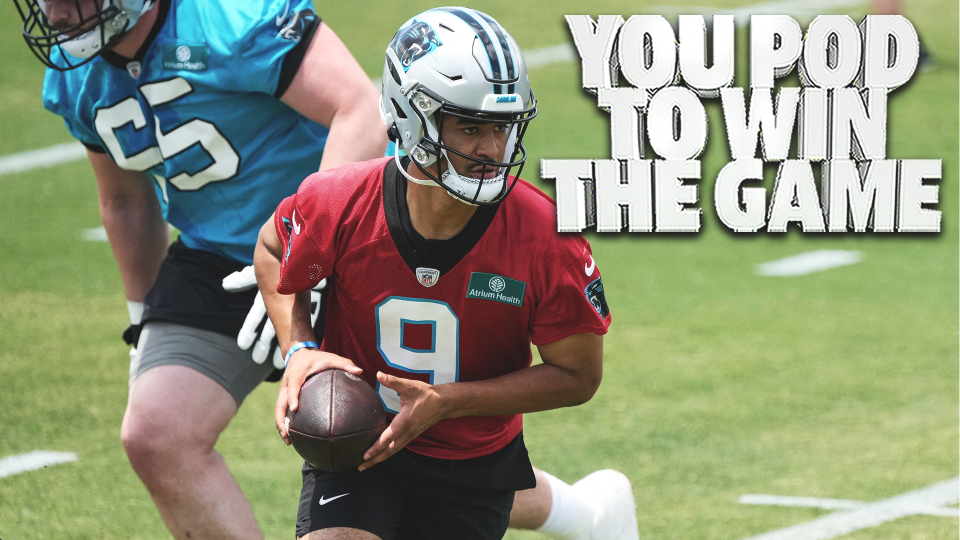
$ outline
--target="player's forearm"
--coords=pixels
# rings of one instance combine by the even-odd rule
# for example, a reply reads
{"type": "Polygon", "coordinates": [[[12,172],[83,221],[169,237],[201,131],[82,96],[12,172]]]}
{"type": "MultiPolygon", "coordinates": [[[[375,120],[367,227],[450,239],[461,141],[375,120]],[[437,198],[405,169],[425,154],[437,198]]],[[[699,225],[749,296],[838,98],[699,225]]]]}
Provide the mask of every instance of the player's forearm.
{"type": "Polygon", "coordinates": [[[166,255],[169,242],[169,229],[163,219],[160,205],[155,193],[152,180],[143,172],[122,169],[113,162],[109,155],[88,150],[87,154],[97,180],[98,195],[101,218],[121,274],[127,299],[136,302],[142,301],[155,281],[162,261],[166,255]]]}
{"type": "Polygon", "coordinates": [[[442,399],[445,419],[465,416],[484,416],[528,413],[582,404],[591,399],[599,387],[602,377],[602,337],[591,333],[583,333],[569,336],[553,343],[539,347],[544,363],[490,380],[442,385],[433,387],[442,399]]]}
{"type": "Polygon", "coordinates": [[[276,235],[271,218],[262,228],[254,253],[254,267],[259,288],[270,319],[274,326],[281,351],[284,355],[292,344],[301,341],[311,341],[315,340],[310,320],[310,290],[304,291],[295,295],[284,295],[277,292],[281,267],[279,240],[276,235]]]}
{"type": "Polygon", "coordinates": [[[330,129],[319,169],[324,170],[348,163],[383,157],[386,147],[386,129],[379,117],[379,92],[335,32],[327,24],[321,24],[312,39],[296,74],[281,100],[304,116],[330,129]]]}
{"type": "Polygon", "coordinates": [[[338,111],[331,123],[319,170],[325,170],[348,163],[368,160],[383,156],[387,145],[386,129],[379,117],[376,91],[372,91],[361,101],[365,106],[361,106],[359,101],[349,108],[338,111]]]}
{"type": "Polygon", "coordinates": [[[448,384],[434,387],[444,403],[444,418],[454,418],[466,416],[491,416],[529,413],[583,404],[593,397],[599,385],[599,378],[586,378],[556,366],[541,364],[491,380],[448,384]]]}
{"type": "Polygon", "coordinates": [[[163,220],[157,200],[152,190],[148,193],[110,197],[101,196],[100,205],[101,218],[105,229],[123,281],[126,298],[132,301],[141,302],[154,283],[170,243],[168,226],[163,220]]]}

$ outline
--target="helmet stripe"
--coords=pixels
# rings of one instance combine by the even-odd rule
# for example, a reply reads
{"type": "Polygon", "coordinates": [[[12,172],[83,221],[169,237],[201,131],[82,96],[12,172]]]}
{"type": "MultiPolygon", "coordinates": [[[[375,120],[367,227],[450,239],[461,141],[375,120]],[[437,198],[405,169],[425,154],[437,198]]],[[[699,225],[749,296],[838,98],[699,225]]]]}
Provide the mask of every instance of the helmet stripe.
{"type": "MultiPolygon", "coordinates": [[[[482,17],[493,30],[496,35],[504,55],[508,79],[512,80],[517,77],[513,57],[508,43],[500,25],[489,16],[482,12],[475,12],[482,17]]],[[[507,91],[508,94],[514,94],[514,84],[510,84],[507,91]]]]}
{"type": "MultiPolygon", "coordinates": [[[[489,34],[483,27],[478,20],[460,9],[450,8],[442,8],[443,11],[447,11],[461,19],[472,28],[481,41],[486,50],[491,67],[493,79],[498,80],[502,79],[500,63],[494,42],[491,39],[489,34]]],[[[502,93],[502,85],[498,84],[494,84],[494,93],[498,94],[502,93]]]]}

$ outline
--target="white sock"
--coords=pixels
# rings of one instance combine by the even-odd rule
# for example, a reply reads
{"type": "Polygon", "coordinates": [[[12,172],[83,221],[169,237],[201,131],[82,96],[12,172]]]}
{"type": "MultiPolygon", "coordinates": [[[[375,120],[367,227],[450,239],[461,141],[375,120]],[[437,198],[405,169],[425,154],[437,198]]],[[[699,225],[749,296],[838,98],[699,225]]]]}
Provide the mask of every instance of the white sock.
{"type": "Polygon", "coordinates": [[[562,536],[571,532],[577,523],[579,508],[579,502],[572,486],[545,472],[541,471],[547,477],[552,493],[552,505],[546,522],[536,531],[551,536],[562,536]]]}

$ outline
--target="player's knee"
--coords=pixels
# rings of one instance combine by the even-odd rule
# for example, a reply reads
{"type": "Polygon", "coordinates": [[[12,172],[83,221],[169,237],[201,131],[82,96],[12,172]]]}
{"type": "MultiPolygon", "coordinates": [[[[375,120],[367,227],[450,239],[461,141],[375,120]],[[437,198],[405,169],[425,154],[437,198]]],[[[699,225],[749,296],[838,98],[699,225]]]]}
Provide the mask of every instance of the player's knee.
{"type": "Polygon", "coordinates": [[[216,439],[200,436],[188,427],[176,428],[165,422],[157,422],[156,414],[130,408],[125,415],[121,429],[121,441],[134,468],[140,470],[147,467],[166,466],[188,459],[191,454],[203,455],[211,452],[216,439]]]}
{"type": "Polygon", "coordinates": [[[139,471],[145,467],[159,456],[166,452],[164,447],[170,448],[165,442],[165,437],[158,433],[145,428],[144,423],[128,411],[121,427],[121,441],[130,460],[135,469],[139,471]]]}

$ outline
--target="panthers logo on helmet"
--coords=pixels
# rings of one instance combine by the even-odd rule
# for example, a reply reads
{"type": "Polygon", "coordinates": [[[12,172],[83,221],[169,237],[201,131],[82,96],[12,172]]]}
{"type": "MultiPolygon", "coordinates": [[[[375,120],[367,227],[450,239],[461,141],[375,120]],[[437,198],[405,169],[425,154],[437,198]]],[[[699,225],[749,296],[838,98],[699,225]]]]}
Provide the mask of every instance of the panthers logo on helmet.
{"type": "Polygon", "coordinates": [[[442,45],[435,31],[429,24],[415,20],[412,24],[398,32],[390,45],[400,60],[405,73],[414,61],[435,50],[442,45]]]}

